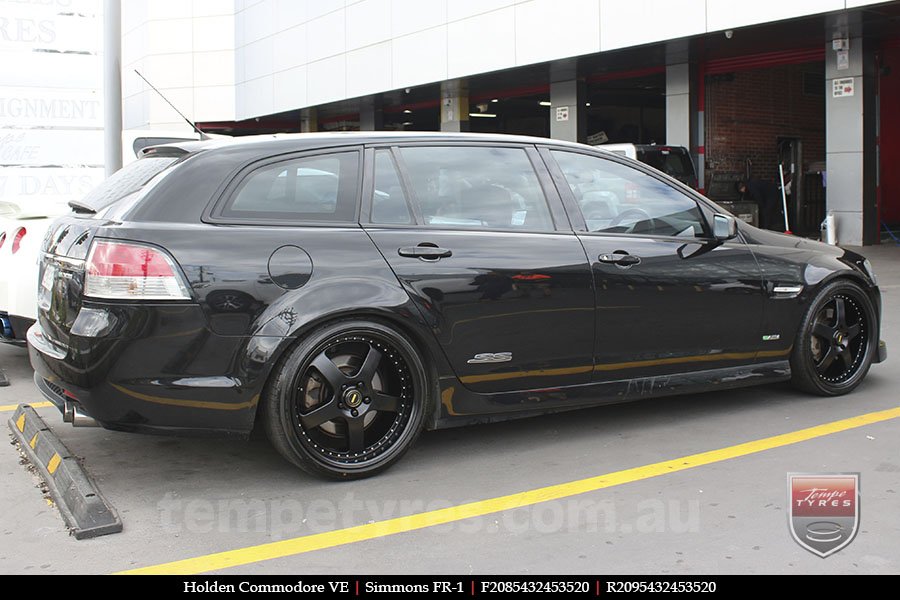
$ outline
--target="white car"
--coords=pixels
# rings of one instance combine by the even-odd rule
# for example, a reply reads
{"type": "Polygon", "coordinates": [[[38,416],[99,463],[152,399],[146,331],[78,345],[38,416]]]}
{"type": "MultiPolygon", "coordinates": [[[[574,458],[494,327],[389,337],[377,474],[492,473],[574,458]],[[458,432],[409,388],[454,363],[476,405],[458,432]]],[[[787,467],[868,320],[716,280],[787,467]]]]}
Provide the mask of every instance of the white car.
{"type": "Polygon", "coordinates": [[[25,333],[36,318],[37,269],[37,265],[41,243],[50,224],[57,215],[37,214],[29,214],[16,205],[6,202],[0,204],[0,336],[3,341],[25,346],[25,333]]]}
{"type": "MultiPolygon", "coordinates": [[[[69,211],[66,205],[55,205],[48,209],[47,205],[37,206],[0,199],[0,341],[25,346],[25,333],[37,317],[38,266],[40,247],[46,232],[55,218],[69,211]]],[[[123,142],[126,156],[136,156],[137,152],[147,146],[199,138],[196,134],[181,132],[125,131],[123,142]]]]}

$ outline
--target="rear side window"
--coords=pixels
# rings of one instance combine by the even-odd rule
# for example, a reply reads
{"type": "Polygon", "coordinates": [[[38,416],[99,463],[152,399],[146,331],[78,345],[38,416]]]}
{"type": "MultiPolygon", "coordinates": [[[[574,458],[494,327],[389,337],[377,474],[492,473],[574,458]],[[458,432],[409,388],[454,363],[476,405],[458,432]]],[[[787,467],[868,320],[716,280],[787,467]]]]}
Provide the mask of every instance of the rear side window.
{"type": "Polygon", "coordinates": [[[425,225],[440,227],[467,227],[510,230],[552,231],[553,223],[545,197],[533,167],[524,148],[497,148],[477,146],[456,146],[438,147],[426,146],[422,147],[405,147],[400,150],[412,187],[412,193],[419,204],[425,225]]]}
{"type": "Polygon", "coordinates": [[[84,198],[69,203],[72,208],[92,212],[97,212],[109,206],[128,195],[141,190],[148,182],[175,163],[181,157],[165,156],[149,156],[132,162],[116,172],[91,191],[84,198]]]}
{"type": "Polygon", "coordinates": [[[389,150],[378,150],[375,154],[375,167],[374,171],[375,187],[372,206],[371,222],[378,224],[412,224],[412,218],[399,176],[389,150]]]}
{"type": "Polygon", "coordinates": [[[344,222],[355,221],[357,193],[358,152],[343,152],[295,159],[264,166],[250,173],[242,182],[223,208],[222,214],[225,218],[331,222],[344,222]]]}

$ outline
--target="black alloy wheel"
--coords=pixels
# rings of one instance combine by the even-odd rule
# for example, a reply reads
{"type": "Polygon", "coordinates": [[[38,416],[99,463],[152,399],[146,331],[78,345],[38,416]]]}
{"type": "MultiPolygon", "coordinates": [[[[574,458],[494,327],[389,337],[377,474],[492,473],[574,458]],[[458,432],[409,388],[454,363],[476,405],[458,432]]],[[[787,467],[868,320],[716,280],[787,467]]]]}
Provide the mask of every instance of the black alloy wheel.
{"type": "Polygon", "coordinates": [[[375,322],[344,321],[318,329],[292,350],[277,375],[266,400],[267,430],[276,448],[290,461],[311,473],[338,478],[356,478],[372,475],[390,466],[407,450],[420,432],[424,418],[424,400],[427,388],[425,370],[414,347],[406,337],[390,328],[375,322]]]}
{"type": "Polygon", "coordinates": [[[873,304],[863,289],[853,282],[842,280],[828,285],[818,295],[810,306],[797,337],[791,360],[794,383],[802,389],[824,395],[840,395],[852,390],[862,381],[871,365],[878,341],[875,335],[877,322],[873,304]]]}

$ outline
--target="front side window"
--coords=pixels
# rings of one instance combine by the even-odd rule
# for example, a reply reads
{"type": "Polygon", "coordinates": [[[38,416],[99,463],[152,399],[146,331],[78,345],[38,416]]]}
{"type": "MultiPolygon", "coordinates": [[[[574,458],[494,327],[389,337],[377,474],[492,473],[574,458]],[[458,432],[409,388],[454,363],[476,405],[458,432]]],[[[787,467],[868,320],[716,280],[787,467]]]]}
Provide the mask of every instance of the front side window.
{"type": "Polygon", "coordinates": [[[224,217],[238,218],[281,219],[299,221],[347,222],[355,220],[357,190],[358,152],[343,152],[332,154],[306,157],[265,166],[254,171],[245,178],[222,211],[224,217]]]}
{"type": "Polygon", "coordinates": [[[599,157],[552,149],[551,153],[562,171],[582,213],[589,231],[594,232],[683,237],[703,237],[706,233],[705,223],[698,205],[694,200],[675,188],[651,176],[631,167],[599,157]]]}
{"type": "Polygon", "coordinates": [[[525,150],[520,148],[498,148],[475,146],[429,146],[425,147],[405,147],[400,150],[412,187],[412,192],[420,206],[425,225],[440,227],[466,227],[507,230],[553,231],[553,223],[543,191],[525,150]]]}

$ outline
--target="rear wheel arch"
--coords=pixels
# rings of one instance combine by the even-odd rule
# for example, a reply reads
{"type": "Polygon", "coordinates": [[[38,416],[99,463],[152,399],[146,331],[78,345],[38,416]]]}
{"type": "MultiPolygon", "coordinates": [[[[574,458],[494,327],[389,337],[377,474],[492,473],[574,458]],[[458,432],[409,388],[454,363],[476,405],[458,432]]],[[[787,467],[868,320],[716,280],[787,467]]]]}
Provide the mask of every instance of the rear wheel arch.
{"type": "Polygon", "coordinates": [[[405,454],[425,427],[435,404],[436,382],[426,354],[416,340],[393,322],[365,313],[355,312],[341,317],[317,321],[286,345],[270,372],[258,406],[261,427],[273,445],[287,460],[309,473],[342,479],[353,479],[373,475],[391,466],[405,454]],[[361,370],[355,375],[353,364],[361,370]]]}
{"type": "Polygon", "coordinates": [[[250,426],[254,429],[260,421],[260,412],[265,396],[282,366],[293,350],[304,340],[305,336],[316,330],[342,322],[359,321],[371,321],[396,330],[409,338],[422,360],[431,390],[425,408],[425,422],[428,427],[439,406],[438,369],[435,359],[436,354],[430,346],[428,337],[430,333],[414,326],[406,320],[389,311],[365,310],[349,310],[325,315],[303,324],[283,340],[272,359],[268,361],[269,367],[263,376],[264,382],[259,389],[260,400],[255,408],[250,426]]]}

